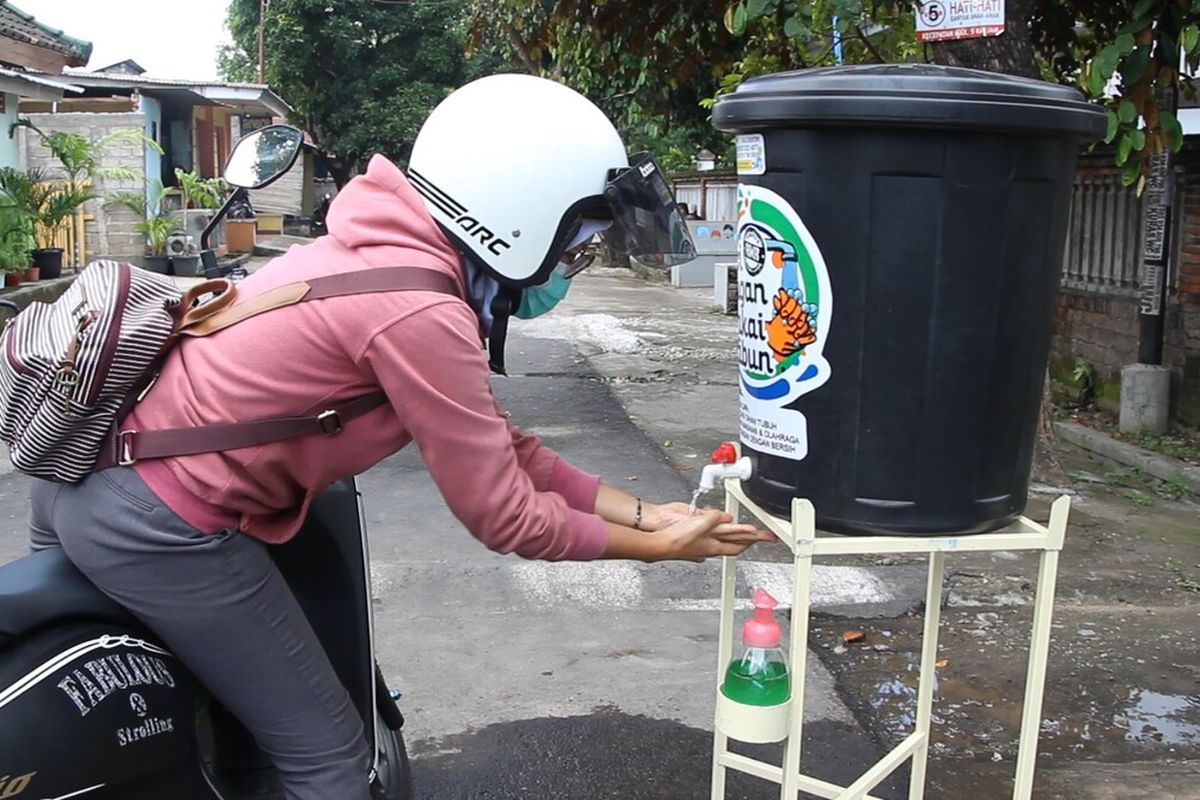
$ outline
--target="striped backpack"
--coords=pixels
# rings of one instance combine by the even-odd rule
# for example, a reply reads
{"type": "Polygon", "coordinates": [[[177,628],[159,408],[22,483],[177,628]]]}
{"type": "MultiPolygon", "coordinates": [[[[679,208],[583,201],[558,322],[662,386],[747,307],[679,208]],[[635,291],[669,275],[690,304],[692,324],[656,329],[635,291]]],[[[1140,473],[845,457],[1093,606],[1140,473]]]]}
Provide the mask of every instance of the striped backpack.
{"type": "Polygon", "coordinates": [[[117,431],[117,424],[151,386],[162,357],[182,336],[205,336],[263,312],[298,302],[367,292],[421,290],[458,294],[454,281],[444,273],[413,267],[372,268],[287,284],[235,305],[236,289],[228,280],[209,280],[182,292],[172,278],[114,261],[96,261],[84,269],[61,297],[51,303],[33,303],[12,320],[0,338],[0,440],[8,444],[13,465],[24,474],[74,484],[98,469],[148,459],[233,449],[312,434],[336,435],[347,422],[387,402],[381,390],[341,406],[307,415],[149,432],[117,431]]]}

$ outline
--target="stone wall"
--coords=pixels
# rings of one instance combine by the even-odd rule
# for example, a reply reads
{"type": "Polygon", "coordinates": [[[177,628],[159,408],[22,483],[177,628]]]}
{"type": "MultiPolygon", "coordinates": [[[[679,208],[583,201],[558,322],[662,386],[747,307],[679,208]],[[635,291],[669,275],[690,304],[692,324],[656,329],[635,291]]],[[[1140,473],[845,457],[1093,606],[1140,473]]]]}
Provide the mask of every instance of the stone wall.
{"type": "MultiPolygon", "coordinates": [[[[132,228],[138,216],[125,207],[105,202],[113,195],[128,192],[144,192],[145,144],[133,139],[120,139],[105,147],[100,163],[103,169],[120,168],[131,170],[137,175],[137,179],[107,177],[99,180],[95,188],[101,197],[88,203],[84,210],[94,218],[87,223],[86,234],[87,260],[104,257],[124,258],[141,255],[144,251],[144,238],[132,228]]],[[[44,132],[61,131],[81,134],[93,143],[114,132],[124,130],[145,131],[145,117],[140,112],[123,113],[85,113],[29,114],[30,121],[44,132]]],[[[54,175],[62,176],[58,163],[33,131],[22,130],[23,165],[27,168],[37,166],[54,175]]]]}

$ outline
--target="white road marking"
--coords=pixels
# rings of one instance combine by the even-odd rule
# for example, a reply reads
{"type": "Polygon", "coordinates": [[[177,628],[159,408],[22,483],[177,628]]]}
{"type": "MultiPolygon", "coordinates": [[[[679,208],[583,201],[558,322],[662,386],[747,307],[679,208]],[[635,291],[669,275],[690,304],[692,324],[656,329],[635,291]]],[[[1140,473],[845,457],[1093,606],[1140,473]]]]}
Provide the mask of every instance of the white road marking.
{"type": "Polygon", "coordinates": [[[511,577],[526,601],[540,607],[580,607],[596,609],[625,609],[644,608],[644,582],[638,568],[631,562],[566,562],[554,564],[532,562],[515,565],[511,577]]]}
{"type": "MultiPolygon", "coordinates": [[[[685,598],[656,598],[647,596],[646,571],[632,562],[600,562],[533,563],[515,565],[510,576],[525,601],[537,607],[549,607],[627,610],[717,611],[720,607],[719,597],[685,598]]],[[[813,569],[811,606],[817,608],[856,604],[886,603],[897,599],[895,593],[877,576],[860,567],[817,565],[813,569]]],[[[791,563],[778,563],[743,561],[738,563],[740,587],[764,588],[776,598],[781,609],[791,608],[794,569],[791,563]]],[[[751,608],[749,597],[738,597],[736,608],[751,608]]]]}

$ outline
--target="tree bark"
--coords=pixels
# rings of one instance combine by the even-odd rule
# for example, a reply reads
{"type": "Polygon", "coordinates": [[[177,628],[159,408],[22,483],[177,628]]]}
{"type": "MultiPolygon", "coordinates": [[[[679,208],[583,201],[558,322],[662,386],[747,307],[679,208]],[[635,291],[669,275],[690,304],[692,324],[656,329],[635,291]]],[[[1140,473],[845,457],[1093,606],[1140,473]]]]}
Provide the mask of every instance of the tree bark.
{"type": "Polygon", "coordinates": [[[1030,21],[1036,0],[1007,0],[1005,17],[1006,31],[1001,36],[953,41],[936,42],[931,45],[931,53],[935,63],[951,66],[979,69],[1031,78],[1041,78],[1030,26],[1030,21]]]}
{"type": "Polygon", "coordinates": [[[533,60],[529,54],[527,45],[514,25],[510,23],[506,25],[506,31],[509,38],[519,59],[525,67],[532,75],[541,76],[541,69],[533,60]]]}

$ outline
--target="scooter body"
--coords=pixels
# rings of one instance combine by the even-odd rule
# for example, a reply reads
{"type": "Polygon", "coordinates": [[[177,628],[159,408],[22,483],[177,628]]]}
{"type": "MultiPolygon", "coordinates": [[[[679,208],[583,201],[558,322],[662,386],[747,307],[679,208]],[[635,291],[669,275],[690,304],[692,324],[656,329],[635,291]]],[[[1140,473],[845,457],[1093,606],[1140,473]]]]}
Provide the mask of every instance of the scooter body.
{"type": "MultiPolygon", "coordinates": [[[[152,800],[197,798],[235,800],[281,797],[272,767],[247,732],[204,691],[185,666],[132,617],[88,582],[58,549],[36,553],[0,567],[0,798],[43,800],[152,800]]],[[[368,739],[375,744],[374,794],[382,800],[409,800],[412,780],[400,727],[404,722],[375,664],[373,646],[369,565],[359,494],[353,478],[335,485],[314,503],[302,531],[291,541],[271,550],[363,719],[368,739]]]]}

